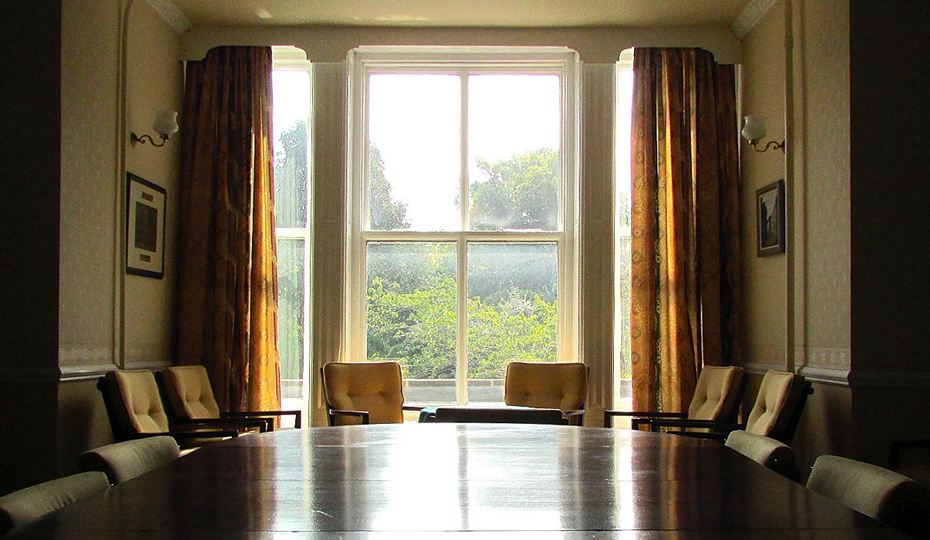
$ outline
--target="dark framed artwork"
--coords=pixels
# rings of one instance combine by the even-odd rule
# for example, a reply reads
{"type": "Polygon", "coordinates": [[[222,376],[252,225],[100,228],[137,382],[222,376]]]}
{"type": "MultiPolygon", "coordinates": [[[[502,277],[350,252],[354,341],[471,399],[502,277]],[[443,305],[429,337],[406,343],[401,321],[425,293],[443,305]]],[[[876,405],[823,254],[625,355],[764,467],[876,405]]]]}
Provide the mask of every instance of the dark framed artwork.
{"type": "Polygon", "coordinates": [[[164,277],[165,237],[165,214],[167,193],[165,189],[131,173],[127,173],[128,186],[127,209],[127,273],[159,279],[164,277]]]}
{"type": "Polygon", "coordinates": [[[757,208],[757,256],[761,257],[785,253],[785,189],[783,180],[778,180],[756,191],[757,208]]]}

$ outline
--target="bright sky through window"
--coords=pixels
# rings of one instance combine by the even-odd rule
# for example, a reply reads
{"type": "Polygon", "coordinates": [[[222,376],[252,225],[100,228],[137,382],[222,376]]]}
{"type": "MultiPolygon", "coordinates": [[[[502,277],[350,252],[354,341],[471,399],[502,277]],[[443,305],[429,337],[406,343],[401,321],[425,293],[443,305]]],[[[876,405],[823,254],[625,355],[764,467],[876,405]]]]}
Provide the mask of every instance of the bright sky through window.
{"type": "MultiPolygon", "coordinates": [[[[370,77],[369,139],[384,159],[385,176],[390,183],[393,197],[407,204],[407,216],[413,230],[457,230],[460,226],[458,209],[461,141],[461,79],[456,75],[428,74],[374,74],[370,77]]],[[[547,148],[559,150],[561,115],[559,77],[554,75],[470,75],[468,82],[469,177],[472,182],[486,180],[476,165],[478,157],[494,163],[521,153],[547,148]]]]}

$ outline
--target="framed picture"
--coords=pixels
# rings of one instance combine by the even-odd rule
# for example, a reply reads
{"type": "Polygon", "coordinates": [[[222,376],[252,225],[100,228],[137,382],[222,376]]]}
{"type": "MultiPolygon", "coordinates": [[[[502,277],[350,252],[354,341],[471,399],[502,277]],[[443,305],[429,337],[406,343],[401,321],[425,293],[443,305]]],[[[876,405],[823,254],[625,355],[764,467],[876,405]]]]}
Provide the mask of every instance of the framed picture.
{"type": "Polygon", "coordinates": [[[757,256],[761,257],[785,253],[785,195],[784,180],[779,180],[756,191],[757,207],[757,256]]]}
{"type": "Polygon", "coordinates": [[[165,189],[143,179],[131,173],[127,173],[128,183],[127,224],[127,273],[159,279],[164,277],[164,256],[165,214],[167,193],[165,189]]]}

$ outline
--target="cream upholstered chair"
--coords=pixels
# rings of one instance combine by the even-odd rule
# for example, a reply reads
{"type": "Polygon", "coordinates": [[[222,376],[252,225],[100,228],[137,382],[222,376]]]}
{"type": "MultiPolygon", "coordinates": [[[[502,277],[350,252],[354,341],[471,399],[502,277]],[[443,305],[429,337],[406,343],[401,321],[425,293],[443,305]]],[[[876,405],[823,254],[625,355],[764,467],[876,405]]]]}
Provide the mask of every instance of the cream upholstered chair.
{"type": "Polygon", "coordinates": [[[634,430],[644,425],[651,425],[653,419],[681,419],[731,423],[735,422],[739,406],[739,400],[743,386],[744,370],[737,366],[704,366],[697,380],[695,391],[687,411],[681,412],[646,412],[606,410],[604,422],[609,427],[614,416],[632,416],[634,430]]]}
{"type": "Polygon", "coordinates": [[[836,456],[824,455],[816,459],[807,483],[809,489],[831,498],[848,507],[872,518],[920,538],[930,538],[930,494],[927,487],[908,477],[875,465],[836,456]]]}
{"type": "Polygon", "coordinates": [[[582,423],[587,390],[587,382],[588,368],[583,363],[575,362],[510,362],[507,367],[505,377],[504,402],[509,406],[555,409],[561,410],[566,417],[577,419],[578,423],[582,423]]]}
{"type": "Polygon", "coordinates": [[[324,394],[327,406],[330,425],[403,423],[403,410],[422,410],[419,406],[405,405],[402,389],[402,374],[400,364],[386,360],[385,362],[335,362],[324,365],[321,371],[324,394]]]}
{"type": "Polygon", "coordinates": [[[799,472],[796,463],[795,451],[789,446],[768,437],[751,433],[741,430],[735,430],[728,435],[725,445],[745,456],[770,469],[792,480],[797,481],[799,472]]]}
{"type": "Polygon", "coordinates": [[[94,496],[106,491],[110,485],[105,474],[98,471],[81,473],[49,481],[16,491],[0,498],[0,535],[13,528],[25,525],[37,519],[71,504],[94,496]]]}
{"type": "Polygon", "coordinates": [[[96,448],[85,452],[78,456],[78,468],[84,471],[99,471],[105,473],[110,483],[115,485],[171,462],[180,456],[180,450],[177,442],[172,436],[154,436],[146,438],[120,442],[96,448]]]}
{"type": "Polygon", "coordinates": [[[728,422],[693,420],[658,419],[651,422],[654,427],[671,427],[704,428],[708,431],[702,436],[723,439],[733,430],[742,429],[750,433],[769,437],[788,445],[792,442],[807,396],[813,393],[811,385],[803,376],[789,372],[781,372],[769,370],[765,373],[753,406],[744,424],[728,422]]]}
{"type": "Polygon", "coordinates": [[[813,393],[810,382],[799,374],[769,370],[765,373],[753,406],[747,418],[744,428],[747,432],[770,437],[789,445],[793,439],[807,396],[813,393]]]}
{"type": "Polygon", "coordinates": [[[118,441],[122,441],[157,435],[171,435],[184,447],[192,447],[217,438],[234,437],[238,435],[238,431],[234,429],[207,429],[207,425],[187,426],[170,425],[154,375],[150,370],[115,370],[107,373],[100,378],[97,385],[104,399],[114,436],[118,441]]]}
{"type": "Polygon", "coordinates": [[[203,422],[213,425],[224,425],[243,428],[260,427],[261,431],[271,430],[274,426],[273,418],[288,415],[294,416],[294,427],[301,428],[301,414],[300,410],[250,411],[228,412],[221,411],[215,398],[206,368],[201,365],[188,365],[186,366],[174,366],[163,369],[156,375],[162,382],[168,404],[168,411],[172,418],[182,423],[203,422]]]}

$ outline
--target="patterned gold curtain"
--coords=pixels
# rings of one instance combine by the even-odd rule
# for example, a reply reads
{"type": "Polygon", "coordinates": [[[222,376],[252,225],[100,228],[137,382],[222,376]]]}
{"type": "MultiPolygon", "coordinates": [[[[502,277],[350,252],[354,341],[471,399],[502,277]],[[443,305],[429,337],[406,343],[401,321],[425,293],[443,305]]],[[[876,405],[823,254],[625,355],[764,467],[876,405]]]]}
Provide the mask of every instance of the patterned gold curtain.
{"type": "Polygon", "coordinates": [[[733,66],[716,65],[711,54],[699,49],[635,49],[634,54],[634,99],[632,144],[633,164],[631,353],[634,410],[685,411],[693,395],[697,376],[703,365],[728,365],[736,357],[739,290],[738,132],[735,105],[735,75],[733,66]]]}
{"type": "Polygon", "coordinates": [[[271,80],[272,58],[270,47],[222,47],[210,50],[203,61],[188,62],[181,132],[181,177],[180,198],[178,358],[182,364],[204,364],[208,369],[219,406],[227,411],[280,409],[280,369],[277,345],[277,280],[271,146],[271,80]]]}

